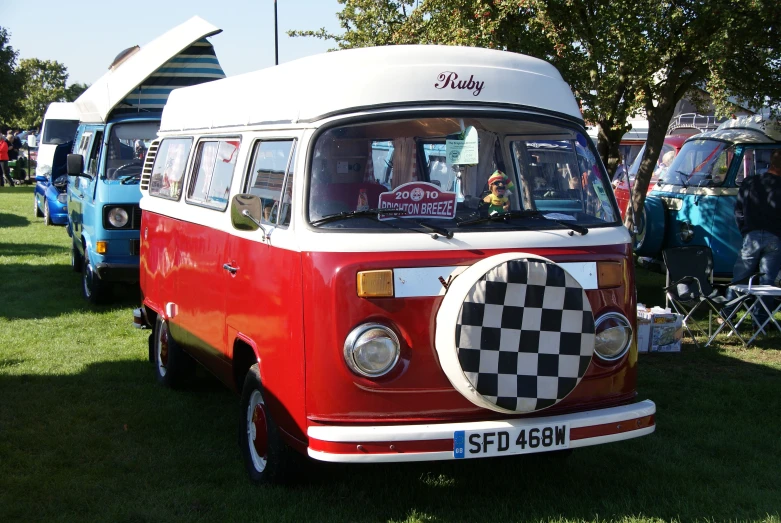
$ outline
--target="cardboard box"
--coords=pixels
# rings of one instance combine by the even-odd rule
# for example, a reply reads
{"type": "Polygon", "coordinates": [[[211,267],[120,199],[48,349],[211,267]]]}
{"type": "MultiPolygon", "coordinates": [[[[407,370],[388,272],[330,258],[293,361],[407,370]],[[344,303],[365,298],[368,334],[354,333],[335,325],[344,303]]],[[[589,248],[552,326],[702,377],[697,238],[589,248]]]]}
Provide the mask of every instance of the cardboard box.
{"type": "Polygon", "coordinates": [[[662,312],[654,311],[651,323],[651,341],[650,352],[681,352],[681,341],[683,337],[683,316],[678,314],[666,311],[662,312]]]}
{"type": "Polygon", "coordinates": [[[638,310],[636,323],[637,327],[637,347],[638,353],[645,353],[649,352],[651,343],[651,330],[652,314],[649,312],[638,310]]]}

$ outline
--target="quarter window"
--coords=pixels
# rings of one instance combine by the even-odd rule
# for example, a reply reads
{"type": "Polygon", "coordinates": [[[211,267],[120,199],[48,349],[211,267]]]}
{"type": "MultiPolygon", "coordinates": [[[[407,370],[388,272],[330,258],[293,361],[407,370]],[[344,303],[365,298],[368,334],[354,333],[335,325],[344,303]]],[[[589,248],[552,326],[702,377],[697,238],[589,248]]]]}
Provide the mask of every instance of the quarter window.
{"type": "Polygon", "coordinates": [[[263,141],[256,144],[253,159],[253,167],[249,176],[247,192],[257,196],[261,199],[263,207],[263,222],[282,225],[288,225],[290,221],[293,180],[292,176],[294,164],[295,140],[281,140],[279,141],[263,141]]]}
{"type": "Polygon", "coordinates": [[[187,197],[190,202],[199,204],[219,210],[226,210],[230,194],[230,188],[237,157],[240,140],[226,140],[202,141],[198,144],[193,170],[196,174],[191,181],[187,197]]]}
{"type": "Polygon", "coordinates": [[[192,139],[164,139],[161,143],[155,158],[149,188],[150,195],[173,200],[179,200],[182,190],[182,183],[192,143],[192,139]]]}

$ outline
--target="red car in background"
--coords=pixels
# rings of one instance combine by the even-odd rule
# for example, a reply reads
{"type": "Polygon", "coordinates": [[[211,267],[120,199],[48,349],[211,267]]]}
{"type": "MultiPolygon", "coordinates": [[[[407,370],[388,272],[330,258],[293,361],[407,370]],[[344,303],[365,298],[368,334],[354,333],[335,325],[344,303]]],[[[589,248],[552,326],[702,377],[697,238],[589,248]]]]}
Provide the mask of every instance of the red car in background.
{"type": "MultiPolygon", "coordinates": [[[[669,135],[665,137],[659,158],[647,190],[648,193],[653,189],[660,176],[664,173],[680,150],[684,142],[689,136],[687,135],[669,135]]],[[[630,199],[630,191],[626,176],[621,176],[613,181],[614,193],[623,219],[625,219],[628,206],[630,199]]],[[[628,171],[629,179],[633,185],[645,150],[645,143],[642,148],[635,158],[628,171]]]]}

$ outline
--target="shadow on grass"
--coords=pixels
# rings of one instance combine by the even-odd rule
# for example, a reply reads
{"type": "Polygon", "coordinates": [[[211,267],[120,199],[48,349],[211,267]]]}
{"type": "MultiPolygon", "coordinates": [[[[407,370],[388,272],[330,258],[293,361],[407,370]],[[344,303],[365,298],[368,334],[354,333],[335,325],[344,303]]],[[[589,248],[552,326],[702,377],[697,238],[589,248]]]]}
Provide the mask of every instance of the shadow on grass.
{"type": "MultiPolygon", "coordinates": [[[[0,278],[0,295],[4,304],[0,309],[0,318],[13,319],[39,319],[58,316],[76,311],[92,310],[101,311],[119,307],[134,307],[140,304],[140,292],[137,285],[115,284],[113,288],[113,299],[104,306],[91,306],[82,296],[82,286],[81,274],[73,271],[69,265],[56,264],[50,265],[7,264],[1,266],[2,274],[0,278]]],[[[65,247],[27,244],[23,244],[22,250],[34,254],[38,247],[52,251],[67,251],[65,247]]],[[[0,244],[0,256],[4,247],[10,244],[0,244]]]]}
{"type": "Polygon", "coordinates": [[[4,473],[0,476],[0,521],[43,519],[133,521],[251,520],[276,521],[361,521],[414,520],[437,521],[614,520],[656,518],[664,520],[761,520],[781,511],[776,485],[781,442],[773,422],[781,408],[777,387],[781,373],[777,368],[747,363],[718,350],[691,350],[678,354],[642,355],[640,394],[657,402],[657,433],[637,440],[576,450],[567,460],[547,455],[424,463],[377,465],[330,465],[318,463],[305,466],[306,480],[294,487],[255,488],[247,483],[237,444],[238,398],[200,369],[195,382],[182,392],[157,387],[143,346],[139,346],[139,360],[92,363],[74,376],[0,375],[0,420],[3,434],[0,445],[4,473]]]}
{"type": "Polygon", "coordinates": [[[12,214],[0,212],[0,228],[20,227],[24,227],[30,225],[30,220],[22,216],[16,214],[12,214]]]}
{"type": "Polygon", "coordinates": [[[29,243],[4,243],[0,242],[0,256],[38,256],[42,257],[47,256],[68,254],[69,251],[67,247],[60,245],[41,244],[29,243]]]}

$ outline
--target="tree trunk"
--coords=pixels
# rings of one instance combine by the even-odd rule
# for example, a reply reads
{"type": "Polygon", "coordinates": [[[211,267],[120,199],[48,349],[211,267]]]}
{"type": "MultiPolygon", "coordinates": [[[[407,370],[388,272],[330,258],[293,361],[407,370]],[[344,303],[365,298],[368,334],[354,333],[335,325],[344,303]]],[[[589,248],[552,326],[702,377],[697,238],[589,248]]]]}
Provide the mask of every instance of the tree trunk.
{"type": "MultiPolygon", "coordinates": [[[[647,111],[648,126],[648,134],[644,153],[632,189],[632,205],[635,213],[639,213],[643,209],[645,199],[651,179],[663,146],[667,129],[675,108],[675,102],[661,102],[651,111],[647,111]]],[[[625,218],[625,225],[632,232],[634,227],[634,213],[628,212],[625,218]]]]}
{"type": "Polygon", "coordinates": [[[599,129],[597,148],[599,154],[606,168],[611,179],[613,178],[619,163],[619,146],[621,139],[624,135],[624,131],[620,129],[612,129],[613,122],[607,121],[598,121],[599,129]]]}

